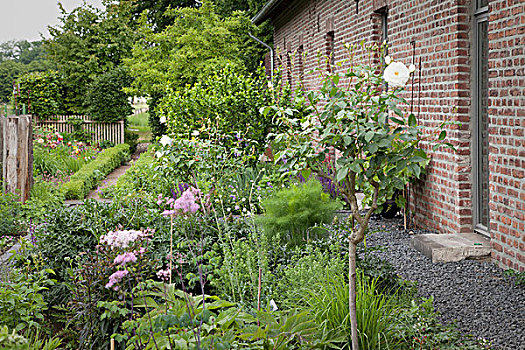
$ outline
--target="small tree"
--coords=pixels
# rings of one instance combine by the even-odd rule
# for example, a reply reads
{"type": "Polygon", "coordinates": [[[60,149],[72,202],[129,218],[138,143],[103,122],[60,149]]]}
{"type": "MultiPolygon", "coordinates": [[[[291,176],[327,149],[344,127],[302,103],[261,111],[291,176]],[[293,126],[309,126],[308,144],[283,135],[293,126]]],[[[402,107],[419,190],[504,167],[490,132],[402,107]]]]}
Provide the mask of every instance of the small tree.
{"type": "Polygon", "coordinates": [[[447,133],[443,130],[437,135],[429,134],[425,137],[414,115],[405,113],[398,105],[409,103],[399,96],[415,67],[411,66],[409,70],[402,62],[391,62],[390,58],[385,57],[386,68],[381,62],[382,50],[376,46],[348,46],[350,68],[344,73],[321,72],[322,86],[319,91],[296,91],[296,108],[285,108],[277,104],[261,110],[264,114],[273,109],[286,127],[285,132],[273,136],[278,149],[275,159],[281,166],[282,171],[295,173],[301,171],[306,179],[312,172],[334,183],[343,199],[350,205],[351,213],[349,220],[349,288],[352,349],[358,350],[358,339],[356,305],[356,246],[364,240],[371,215],[390,197],[396,189],[402,190],[409,181],[419,178],[430,159],[419,144],[424,138],[442,141],[447,133]],[[363,211],[358,205],[356,194],[358,190],[363,190],[370,200],[370,207],[363,211]],[[365,52],[363,62],[357,65],[356,50],[365,52]]]}

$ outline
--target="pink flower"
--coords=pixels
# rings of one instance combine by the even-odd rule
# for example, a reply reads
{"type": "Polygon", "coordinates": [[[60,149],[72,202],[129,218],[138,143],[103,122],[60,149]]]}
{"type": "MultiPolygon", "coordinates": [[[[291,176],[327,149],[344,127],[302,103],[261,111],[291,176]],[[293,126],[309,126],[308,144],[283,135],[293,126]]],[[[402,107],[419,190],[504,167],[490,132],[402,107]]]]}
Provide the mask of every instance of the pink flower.
{"type": "Polygon", "coordinates": [[[186,214],[195,213],[199,208],[196,202],[195,194],[199,194],[201,192],[197,189],[192,191],[192,188],[188,188],[182,195],[182,196],[177,199],[174,203],[173,209],[181,212],[186,214]]]}
{"type": "Polygon", "coordinates": [[[127,248],[131,242],[136,240],[145,236],[144,232],[133,230],[124,230],[122,231],[112,231],[107,234],[100,237],[100,243],[109,245],[113,248],[127,248]]]}
{"type": "Polygon", "coordinates": [[[168,268],[164,270],[159,270],[156,275],[157,275],[158,278],[164,281],[168,281],[171,276],[171,270],[168,268]]]}
{"type": "Polygon", "coordinates": [[[129,262],[133,263],[137,261],[137,258],[133,252],[126,252],[126,253],[118,255],[114,260],[114,263],[119,265],[123,265],[129,262]]]}
{"type": "Polygon", "coordinates": [[[118,270],[109,277],[109,281],[105,286],[105,288],[109,289],[109,288],[113,287],[114,290],[118,290],[118,286],[114,286],[115,284],[120,282],[129,272],[126,270],[118,270]]]}

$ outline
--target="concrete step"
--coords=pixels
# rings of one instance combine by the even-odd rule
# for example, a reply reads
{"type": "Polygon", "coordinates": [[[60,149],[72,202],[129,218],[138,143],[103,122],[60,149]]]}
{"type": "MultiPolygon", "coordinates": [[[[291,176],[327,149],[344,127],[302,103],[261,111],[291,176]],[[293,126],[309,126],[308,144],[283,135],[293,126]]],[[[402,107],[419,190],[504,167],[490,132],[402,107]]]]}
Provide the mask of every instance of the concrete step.
{"type": "Polygon", "coordinates": [[[455,262],[467,259],[482,259],[490,257],[490,240],[476,233],[464,233],[460,234],[426,234],[414,235],[411,239],[411,246],[433,261],[433,263],[440,262],[455,262]]]}

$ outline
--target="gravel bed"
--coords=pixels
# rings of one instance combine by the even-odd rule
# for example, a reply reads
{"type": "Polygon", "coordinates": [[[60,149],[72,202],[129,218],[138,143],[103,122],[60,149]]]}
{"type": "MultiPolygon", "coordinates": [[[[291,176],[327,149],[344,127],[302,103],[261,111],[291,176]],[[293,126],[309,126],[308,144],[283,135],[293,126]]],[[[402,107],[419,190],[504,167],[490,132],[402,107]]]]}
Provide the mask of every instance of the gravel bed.
{"type": "MultiPolygon", "coordinates": [[[[459,329],[464,333],[489,340],[495,349],[514,350],[525,350],[525,286],[515,286],[513,278],[504,276],[504,271],[493,263],[470,260],[453,263],[434,263],[410,246],[410,232],[403,229],[402,219],[386,219],[374,218],[370,224],[371,232],[378,229],[382,232],[371,233],[367,238],[367,246],[383,245],[388,248],[374,253],[391,263],[404,279],[417,282],[419,296],[426,298],[434,296],[434,307],[440,315],[440,320],[445,323],[455,321],[459,329]]],[[[416,234],[431,233],[423,230],[409,230],[416,234]]]]}

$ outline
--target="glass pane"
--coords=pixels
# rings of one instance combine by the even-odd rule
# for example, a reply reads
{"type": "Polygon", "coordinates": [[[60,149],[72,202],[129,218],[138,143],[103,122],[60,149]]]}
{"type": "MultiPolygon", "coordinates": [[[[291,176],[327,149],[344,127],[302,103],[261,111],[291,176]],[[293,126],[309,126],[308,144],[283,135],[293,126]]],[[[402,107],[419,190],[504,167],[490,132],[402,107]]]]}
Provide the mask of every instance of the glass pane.
{"type": "Polygon", "coordinates": [[[477,0],[477,4],[476,9],[479,9],[483,7],[488,6],[488,0],[477,0]]]}
{"type": "Polygon", "coordinates": [[[489,225],[489,165],[488,120],[488,21],[478,23],[478,87],[478,153],[478,165],[479,217],[479,223],[488,229],[489,225]]]}

